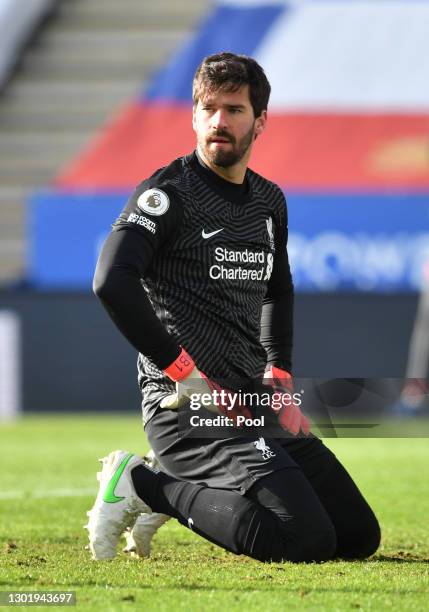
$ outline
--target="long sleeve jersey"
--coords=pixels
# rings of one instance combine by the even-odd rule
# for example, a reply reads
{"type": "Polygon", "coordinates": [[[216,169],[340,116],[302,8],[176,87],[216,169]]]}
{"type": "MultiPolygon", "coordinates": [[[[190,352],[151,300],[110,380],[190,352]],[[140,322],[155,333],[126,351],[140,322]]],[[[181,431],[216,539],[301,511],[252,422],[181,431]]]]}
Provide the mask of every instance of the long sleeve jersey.
{"type": "Polygon", "coordinates": [[[159,170],[137,187],[116,222],[101,252],[94,281],[94,288],[116,325],[138,351],[138,377],[143,396],[143,413],[145,422],[150,419],[163,396],[172,391],[172,383],[161,371],[176,359],[182,347],[192,356],[198,368],[212,379],[261,379],[267,362],[291,370],[293,299],[293,287],[287,252],[287,210],[284,196],[279,187],[248,168],[242,186],[225,180],[205,166],[194,152],[159,170]]]}

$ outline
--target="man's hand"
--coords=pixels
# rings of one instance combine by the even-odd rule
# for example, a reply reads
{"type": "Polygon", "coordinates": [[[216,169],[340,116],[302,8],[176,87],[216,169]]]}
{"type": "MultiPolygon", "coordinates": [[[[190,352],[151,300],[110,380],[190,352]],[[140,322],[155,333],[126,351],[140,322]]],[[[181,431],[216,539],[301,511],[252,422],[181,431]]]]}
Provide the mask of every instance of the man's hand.
{"type": "MultiPolygon", "coordinates": [[[[189,374],[185,378],[176,381],[176,392],[165,397],[161,402],[160,407],[162,408],[174,410],[178,409],[188,401],[192,394],[198,395],[211,394],[211,390],[201,372],[194,366],[189,374]]],[[[210,406],[206,406],[207,409],[211,411],[216,411],[210,406]]]]}
{"type": "Polygon", "coordinates": [[[273,401],[272,408],[278,415],[278,419],[282,428],[297,436],[301,431],[307,436],[310,432],[310,424],[307,418],[301,411],[299,407],[293,399],[293,382],[291,374],[285,370],[274,366],[269,366],[265,372],[264,377],[264,383],[268,384],[283,400],[278,403],[273,401]],[[287,398],[284,396],[288,394],[287,398]]]}
{"type": "Polygon", "coordinates": [[[245,406],[241,405],[237,402],[237,394],[227,389],[223,388],[217,383],[207,377],[204,373],[197,369],[191,357],[190,357],[183,348],[181,353],[174,363],[169,366],[164,372],[173,380],[176,382],[176,392],[165,397],[161,402],[160,407],[166,409],[174,410],[178,409],[187,402],[193,396],[199,399],[201,406],[214,413],[226,416],[235,420],[240,415],[251,418],[251,413],[245,406]],[[214,401],[202,401],[203,397],[213,400],[214,401]]]}

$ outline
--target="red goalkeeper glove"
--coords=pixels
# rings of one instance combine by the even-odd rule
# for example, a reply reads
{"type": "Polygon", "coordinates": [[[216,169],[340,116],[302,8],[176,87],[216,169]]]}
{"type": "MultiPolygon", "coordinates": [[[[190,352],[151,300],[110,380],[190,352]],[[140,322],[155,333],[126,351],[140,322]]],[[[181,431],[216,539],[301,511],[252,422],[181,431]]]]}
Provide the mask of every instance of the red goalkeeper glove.
{"type": "Polygon", "coordinates": [[[293,396],[293,380],[291,374],[285,370],[274,366],[269,366],[265,372],[264,377],[264,382],[268,384],[279,397],[279,402],[272,402],[272,408],[278,415],[279,422],[282,428],[290,432],[294,435],[298,435],[301,431],[307,436],[310,432],[310,424],[308,419],[301,411],[293,396]]]}
{"type": "Polygon", "coordinates": [[[200,405],[210,411],[216,414],[220,414],[232,419],[237,423],[237,417],[252,418],[250,411],[238,402],[238,394],[227,389],[223,389],[219,384],[207,377],[204,373],[197,369],[193,360],[183,348],[178,358],[164,370],[165,374],[176,383],[176,392],[165,397],[161,402],[161,408],[170,409],[177,409],[189,400],[192,395],[199,397],[200,405]],[[202,397],[209,394],[213,401],[202,403],[202,397]]]}

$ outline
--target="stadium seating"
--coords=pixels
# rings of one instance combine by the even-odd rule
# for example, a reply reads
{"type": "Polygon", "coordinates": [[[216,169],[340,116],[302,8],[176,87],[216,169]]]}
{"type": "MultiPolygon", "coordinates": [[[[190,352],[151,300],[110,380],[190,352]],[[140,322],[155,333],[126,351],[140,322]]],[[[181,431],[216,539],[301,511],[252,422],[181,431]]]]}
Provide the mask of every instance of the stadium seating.
{"type": "Polygon", "coordinates": [[[55,16],[39,33],[23,57],[20,68],[0,98],[0,283],[12,282],[24,275],[27,255],[26,238],[28,220],[26,216],[26,201],[32,192],[49,184],[61,168],[78,153],[117,108],[145,83],[152,71],[163,63],[182,41],[207,9],[207,1],[179,0],[159,0],[150,3],[137,0],[62,0],[55,16]]]}

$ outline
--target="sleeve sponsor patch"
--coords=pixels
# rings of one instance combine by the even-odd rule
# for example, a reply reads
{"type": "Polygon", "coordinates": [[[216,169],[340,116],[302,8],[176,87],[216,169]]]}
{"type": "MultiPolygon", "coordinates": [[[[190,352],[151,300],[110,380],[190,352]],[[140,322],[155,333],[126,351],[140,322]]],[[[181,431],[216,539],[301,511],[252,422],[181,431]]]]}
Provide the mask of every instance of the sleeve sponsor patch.
{"type": "Polygon", "coordinates": [[[148,214],[158,216],[163,215],[168,210],[170,202],[167,194],[163,191],[159,189],[150,189],[143,192],[139,197],[137,201],[137,205],[139,209],[148,214]]]}
{"type": "Polygon", "coordinates": [[[134,223],[143,227],[150,231],[153,234],[155,234],[157,228],[156,223],[146,217],[142,215],[139,215],[135,213],[131,213],[127,219],[127,223],[128,222],[134,223]]]}

